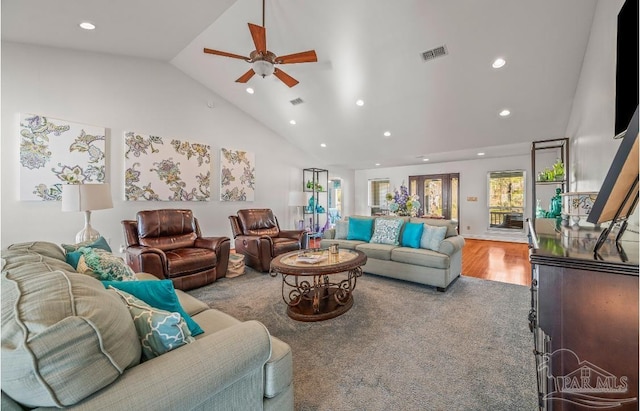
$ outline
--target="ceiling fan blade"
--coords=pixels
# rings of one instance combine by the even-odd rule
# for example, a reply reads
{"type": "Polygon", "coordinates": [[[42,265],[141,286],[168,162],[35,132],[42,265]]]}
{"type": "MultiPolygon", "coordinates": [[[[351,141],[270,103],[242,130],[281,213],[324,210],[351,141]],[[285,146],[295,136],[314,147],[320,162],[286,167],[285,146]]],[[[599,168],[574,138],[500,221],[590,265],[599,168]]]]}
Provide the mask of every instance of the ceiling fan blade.
{"type": "Polygon", "coordinates": [[[253,69],[249,69],[248,71],[235,81],[241,83],[245,83],[255,75],[255,71],[253,69]]]}
{"type": "Polygon", "coordinates": [[[249,62],[250,58],[243,56],[231,53],[216,50],[205,48],[204,49],[204,53],[218,55],[228,57],[245,60],[245,61],[249,62]]]}
{"type": "Polygon", "coordinates": [[[284,83],[289,87],[293,87],[299,83],[298,81],[281,70],[277,68],[276,67],[273,74],[284,83]]]}
{"type": "Polygon", "coordinates": [[[317,57],[314,49],[309,51],[301,52],[283,56],[280,56],[275,59],[275,63],[280,64],[304,63],[307,62],[317,62],[317,57]]]}
{"type": "Polygon", "coordinates": [[[252,38],[256,48],[257,52],[267,52],[266,43],[266,31],[264,27],[260,26],[250,23],[248,23],[252,38]]]}

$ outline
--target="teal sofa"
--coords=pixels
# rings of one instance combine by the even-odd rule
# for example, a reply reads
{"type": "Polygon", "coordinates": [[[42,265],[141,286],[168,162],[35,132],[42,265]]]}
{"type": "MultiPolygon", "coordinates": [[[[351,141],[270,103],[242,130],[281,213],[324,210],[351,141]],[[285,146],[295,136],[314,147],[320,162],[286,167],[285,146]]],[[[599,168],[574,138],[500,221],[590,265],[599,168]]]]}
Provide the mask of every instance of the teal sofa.
{"type": "MultiPolygon", "coordinates": [[[[409,217],[387,217],[353,216],[354,218],[375,220],[371,231],[375,231],[375,223],[378,218],[390,219],[400,219],[404,222],[425,223],[431,226],[447,227],[444,240],[440,243],[437,251],[423,248],[404,247],[400,245],[380,244],[357,240],[350,240],[343,238],[336,238],[336,228],[330,229],[325,232],[321,243],[321,248],[326,248],[331,244],[337,243],[341,248],[360,250],[367,255],[367,261],[363,268],[363,272],[436,287],[438,291],[445,291],[452,282],[458,278],[461,273],[462,263],[462,249],[465,243],[464,238],[457,234],[457,222],[451,220],[409,217]]],[[[402,239],[404,228],[404,223],[398,237],[402,239]]]]}
{"type": "MultiPolygon", "coordinates": [[[[34,242],[13,245],[2,251],[2,274],[1,281],[2,303],[2,410],[49,409],[97,410],[101,409],[164,410],[293,410],[292,355],[290,346],[271,335],[262,324],[256,321],[241,322],[179,290],[176,294],[182,307],[204,331],[192,342],[142,362],[140,341],[127,307],[113,290],[106,290],[102,283],[89,275],[76,273],[65,261],[64,251],[54,243],[34,242]]],[[[151,274],[137,273],[140,280],[161,281],[151,274]]]]}

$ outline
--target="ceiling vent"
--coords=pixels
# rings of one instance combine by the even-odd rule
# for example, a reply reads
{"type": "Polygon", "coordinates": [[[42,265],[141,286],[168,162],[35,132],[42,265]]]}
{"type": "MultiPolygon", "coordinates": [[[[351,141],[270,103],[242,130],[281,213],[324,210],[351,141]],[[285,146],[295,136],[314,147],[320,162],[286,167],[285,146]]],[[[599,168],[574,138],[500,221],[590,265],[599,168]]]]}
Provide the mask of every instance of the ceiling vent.
{"type": "Polygon", "coordinates": [[[302,104],[304,102],[301,98],[298,98],[291,100],[290,103],[295,106],[296,105],[302,104]]]}
{"type": "Polygon", "coordinates": [[[444,45],[426,51],[420,54],[425,62],[433,59],[447,55],[448,53],[445,45],[444,45]]]}

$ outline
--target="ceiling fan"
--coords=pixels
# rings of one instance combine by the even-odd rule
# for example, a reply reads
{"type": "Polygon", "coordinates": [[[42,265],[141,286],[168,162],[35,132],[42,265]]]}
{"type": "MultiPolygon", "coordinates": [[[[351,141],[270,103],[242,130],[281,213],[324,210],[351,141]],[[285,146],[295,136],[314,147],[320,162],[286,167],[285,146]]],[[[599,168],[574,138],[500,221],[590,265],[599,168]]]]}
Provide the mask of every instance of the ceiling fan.
{"type": "Polygon", "coordinates": [[[277,64],[287,64],[313,62],[317,62],[317,58],[315,50],[311,50],[282,56],[277,56],[272,52],[267,50],[266,43],[265,14],[265,0],[263,0],[263,4],[262,27],[248,22],[249,29],[256,49],[247,57],[227,52],[204,48],[204,53],[211,54],[240,59],[252,64],[253,67],[235,81],[244,84],[256,74],[265,77],[272,74],[288,86],[292,87],[299,83],[298,81],[278,68],[274,67],[277,64]]]}

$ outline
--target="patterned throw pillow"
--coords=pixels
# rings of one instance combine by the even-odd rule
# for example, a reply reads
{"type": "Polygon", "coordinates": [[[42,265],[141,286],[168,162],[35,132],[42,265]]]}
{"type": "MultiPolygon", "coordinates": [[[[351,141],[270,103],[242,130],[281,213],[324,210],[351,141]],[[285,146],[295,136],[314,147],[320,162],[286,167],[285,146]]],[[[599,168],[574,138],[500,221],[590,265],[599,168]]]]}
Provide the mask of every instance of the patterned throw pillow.
{"type": "Polygon", "coordinates": [[[420,248],[429,249],[433,251],[438,251],[440,244],[444,239],[447,231],[447,226],[432,226],[424,223],[424,227],[422,236],[420,242],[420,248]]]}
{"type": "Polygon", "coordinates": [[[147,359],[153,358],[181,346],[195,341],[190,332],[185,322],[179,313],[160,310],[152,307],[128,293],[109,286],[109,289],[114,290],[128,307],[141,343],[142,349],[143,357],[147,359]]]}
{"type": "Polygon", "coordinates": [[[79,273],[92,275],[96,278],[103,281],[137,281],[134,271],[125,263],[123,259],[110,253],[100,249],[88,248],[84,247],[77,250],[83,254],[79,260],[78,265],[76,269],[79,273]]]}
{"type": "Polygon", "coordinates": [[[347,239],[349,224],[348,220],[338,220],[335,224],[335,239],[347,239]]]}
{"type": "Polygon", "coordinates": [[[61,244],[66,253],[65,258],[67,263],[71,265],[75,270],[83,253],[78,250],[83,247],[95,248],[104,250],[108,252],[112,252],[111,248],[105,239],[101,235],[96,241],[91,240],[75,244],[61,244]]]}
{"type": "Polygon", "coordinates": [[[401,244],[403,247],[420,248],[420,243],[421,239],[424,229],[424,223],[411,223],[409,222],[405,224],[401,244]]]}
{"type": "Polygon", "coordinates": [[[370,241],[372,243],[395,245],[399,245],[399,234],[403,223],[402,219],[377,218],[375,221],[375,226],[374,233],[370,241]]]}

